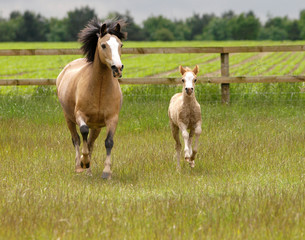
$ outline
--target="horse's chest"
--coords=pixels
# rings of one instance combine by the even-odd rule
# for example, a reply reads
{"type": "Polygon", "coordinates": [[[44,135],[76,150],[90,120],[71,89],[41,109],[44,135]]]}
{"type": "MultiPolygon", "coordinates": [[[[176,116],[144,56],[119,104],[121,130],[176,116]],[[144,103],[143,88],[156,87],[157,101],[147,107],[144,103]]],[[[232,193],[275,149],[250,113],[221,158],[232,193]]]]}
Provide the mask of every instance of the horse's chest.
{"type": "Polygon", "coordinates": [[[200,114],[199,116],[198,112],[191,108],[187,109],[184,109],[184,111],[181,111],[179,115],[179,119],[189,128],[197,123],[200,119],[200,114]]]}

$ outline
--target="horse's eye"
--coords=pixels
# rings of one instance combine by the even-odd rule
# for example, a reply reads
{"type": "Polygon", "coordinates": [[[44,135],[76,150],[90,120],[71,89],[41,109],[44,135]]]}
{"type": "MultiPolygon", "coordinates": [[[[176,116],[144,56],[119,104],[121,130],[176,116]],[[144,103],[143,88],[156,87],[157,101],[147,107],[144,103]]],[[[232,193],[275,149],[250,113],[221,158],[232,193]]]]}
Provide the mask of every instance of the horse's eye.
{"type": "Polygon", "coordinates": [[[182,79],[183,84],[184,83],[184,79],[182,79]]]}
{"type": "Polygon", "coordinates": [[[121,46],[122,49],[123,45],[123,43],[121,46]]]}
{"type": "Polygon", "coordinates": [[[198,80],[196,79],[193,81],[196,82],[198,80]]]}
{"type": "Polygon", "coordinates": [[[106,49],[106,46],[107,45],[103,44],[100,46],[104,49],[106,49]]]}

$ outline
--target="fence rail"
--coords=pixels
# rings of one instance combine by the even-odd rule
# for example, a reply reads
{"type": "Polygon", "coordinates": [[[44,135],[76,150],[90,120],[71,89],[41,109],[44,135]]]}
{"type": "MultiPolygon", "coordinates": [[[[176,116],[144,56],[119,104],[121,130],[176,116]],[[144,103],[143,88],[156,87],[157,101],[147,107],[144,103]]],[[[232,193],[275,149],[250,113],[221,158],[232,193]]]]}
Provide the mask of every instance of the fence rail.
{"type": "MultiPolygon", "coordinates": [[[[222,103],[229,103],[230,99],[230,83],[265,83],[288,82],[305,82],[305,76],[257,76],[253,77],[247,76],[238,76],[230,77],[229,70],[229,54],[232,53],[267,52],[301,52],[305,51],[305,45],[277,45],[275,46],[247,46],[225,47],[179,47],[157,48],[124,48],[122,51],[123,54],[167,54],[190,53],[220,53],[220,61],[221,77],[198,77],[198,83],[210,83],[221,84],[222,103]]],[[[18,56],[41,55],[82,55],[82,52],[78,49],[0,49],[0,56],[18,56]]],[[[118,80],[122,84],[180,84],[180,78],[162,78],[146,77],[144,78],[125,78],[118,80]]],[[[55,79],[0,79],[0,86],[25,85],[55,85],[55,79]]]]}

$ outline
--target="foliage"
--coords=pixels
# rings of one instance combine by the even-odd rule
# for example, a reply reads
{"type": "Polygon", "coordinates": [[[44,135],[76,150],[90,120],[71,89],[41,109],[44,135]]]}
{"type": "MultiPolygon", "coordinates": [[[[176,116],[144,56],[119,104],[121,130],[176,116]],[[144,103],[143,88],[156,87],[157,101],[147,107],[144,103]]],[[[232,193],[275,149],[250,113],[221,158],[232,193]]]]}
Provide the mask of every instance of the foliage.
{"type": "MultiPolygon", "coordinates": [[[[163,41],[204,40],[297,40],[305,39],[305,10],[301,10],[299,19],[292,20],[287,17],[269,17],[266,23],[262,24],[252,11],[240,14],[236,14],[232,11],[224,12],[220,17],[213,14],[205,14],[194,13],[193,16],[184,19],[172,20],[162,16],[151,16],[144,20],[141,25],[136,24],[129,11],[124,13],[114,12],[110,12],[106,18],[124,18],[128,23],[126,30],[128,33],[128,40],[133,41],[163,41]]],[[[62,19],[53,18],[47,19],[40,15],[29,11],[22,13],[16,11],[12,12],[9,19],[0,19],[0,41],[76,41],[78,33],[87,23],[91,19],[98,16],[93,9],[86,5],[85,7],[77,8],[68,12],[66,17],[62,19]]]]}

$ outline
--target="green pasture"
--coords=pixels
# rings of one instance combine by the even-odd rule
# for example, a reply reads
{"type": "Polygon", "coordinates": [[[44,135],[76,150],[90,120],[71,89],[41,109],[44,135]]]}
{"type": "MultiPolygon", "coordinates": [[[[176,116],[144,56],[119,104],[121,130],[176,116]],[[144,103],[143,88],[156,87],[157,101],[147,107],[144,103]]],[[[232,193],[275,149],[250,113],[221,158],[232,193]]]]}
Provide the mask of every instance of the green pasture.
{"type": "Polygon", "coordinates": [[[229,106],[207,103],[199,99],[202,108],[203,130],[200,139],[198,157],[195,168],[191,169],[183,161],[181,173],[176,171],[174,141],[171,137],[167,115],[168,99],[159,99],[146,96],[125,97],[118,127],[114,140],[115,144],[112,155],[113,165],[113,180],[105,181],[101,177],[106,152],[104,146],[105,130],[97,140],[92,162],[93,176],[74,173],[74,151],[61,109],[55,96],[2,96],[0,100],[0,170],[0,239],[187,239],[305,239],[305,147],[304,102],[254,103],[247,101],[229,106]]]}
{"type": "MultiPolygon", "coordinates": [[[[199,76],[220,76],[220,58],[219,54],[151,54],[147,55],[123,55],[122,60],[125,67],[123,77],[148,77],[152,76],[157,77],[179,77],[178,66],[181,65],[193,67],[198,64],[200,68],[199,76]]],[[[252,53],[230,54],[230,76],[249,76],[288,75],[305,75],[305,52],[288,52],[280,53],[252,53]]],[[[0,79],[52,78],[56,78],[65,65],[71,61],[82,56],[73,55],[67,56],[20,56],[0,57],[0,79]]],[[[277,93],[284,93],[286,98],[295,98],[303,93],[305,87],[303,83],[297,84],[231,84],[231,93],[236,96],[260,95],[277,93]]],[[[205,42],[133,42],[125,41],[124,47],[163,47],[230,46],[278,45],[304,44],[304,41],[295,42],[249,41],[205,42]]],[[[0,49],[19,49],[62,48],[76,48],[80,47],[79,43],[75,42],[69,43],[0,43],[0,49]]],[[[215,101],[215,93],[219,94],[219,85],[206,85],[200,87],[200,93],[208,92],[205,98],[209,101],[215,101]]],[[[31,94],[35,91],[36,87],[18,87],[18,94],[22,93],[31,94]]],[[[16,88],[12,87],[0,87],[0,93],[4,94],[15,93],[16,88]]],[[[139,87],[129,86],[122,86],[124,93],[133,94],[130,89],[136,89],[139,87]]]]}
{"type": "MultiPolygon", "coordinates": [[[[55,87],[0,87],[0,239],[301,239],[305,239],[305,110],[305,86],[301,83],[269,84],[230,84],[231,104],[227,106],[220,105],[220,85],[206,84],[197,84],[195,91],[202,110],[203,131],[199,141],[199,149],[195,168],[191,169],[183,161],[180,173],[176,171],[174,141],[170,132],[167,110],[170,98],[175,93],[181,91],[181,86],[146,86],[126,85],[122,86],[124,98],[112,154],[113,179],[107,182],[101,178],[106,152],[104,145],[105,129],[96,142],[92,163],[92,176],[74,173],[75,150],[59,104],[55,95],[55,87]]],[[[192,66],[199,63],[202,75],[219,76],[220,61],[218,54],[171,54],[167,55],[128,55],[121,57],[125,66],[124,77],[166,76],[179,76],[177,69],[180,64],[192,66]]],[[[247,53],[230,55],[231,75],[268,75],[305,74],[305,53],[270,53],[264,54],[247,53]]],[[[15,78],[55,78],[67,62],[81,56],[24,56],[20,57],[0,57],[0,79],[15,78]]],[[[287,44],[305,44],[297,42],[200,42],[142,43],[126,42],[124,47],[211,46],[224,46],[287,44]]],[[[27,48],[72,48],[79,47],[78,43],[0,43],[0,49],[27,48]]]]}

